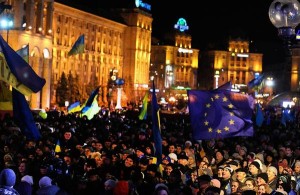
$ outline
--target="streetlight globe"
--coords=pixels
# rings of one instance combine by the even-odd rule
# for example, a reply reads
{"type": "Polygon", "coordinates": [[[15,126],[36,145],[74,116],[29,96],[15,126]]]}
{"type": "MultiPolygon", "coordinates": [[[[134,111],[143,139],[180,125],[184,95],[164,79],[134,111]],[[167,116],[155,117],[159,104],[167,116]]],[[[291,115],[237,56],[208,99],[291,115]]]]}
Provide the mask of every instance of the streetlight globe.
{"type": "Polygon", "coordinates": [[[269,18],[273,25],[277,28],[282,28],[289,27],[295,29],[298,25],[300,22],[300,5],[298,1],[296,0],[274,0],[271,4],[269,8],[269,18]]]}

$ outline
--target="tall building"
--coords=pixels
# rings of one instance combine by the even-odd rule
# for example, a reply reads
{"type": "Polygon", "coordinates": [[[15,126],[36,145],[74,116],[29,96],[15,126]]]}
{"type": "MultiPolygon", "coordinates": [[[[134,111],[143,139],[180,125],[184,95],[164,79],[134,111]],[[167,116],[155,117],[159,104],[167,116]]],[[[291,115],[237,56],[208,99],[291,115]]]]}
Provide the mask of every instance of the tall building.
{"type": "Polygon", "coordinates": [[[192,47],[192,37],[186,32],[189,27],[186,20],[184,18],[180,18],[174,26],[174,30],[167,34],[164,41],[162,45],[160,41],[155,44],[154,40],[151,51],[151,59],[150,76],[155,79],[158,91],[159,96],[167,98],[171,96],[177,96],[177,95],[186,97],[186,89],[197,89],[197,76],[198,64],[199,50],[192,47]]]}
{"type": "Polygon", "coordinates": [[[80,94],[82,98],[87,98],[94,87],[101,86],[101,92],[99,100],[99,104],[108,105],[112,88],[110,84],[112,76],[125,79],[124,91],[128,98],[128,101],[135,101],[141,98],[148,88],[152,25],[151,5],[141,1],[134,1],[126,8],[112,10],[111,12],[105,11],[96,6],[98,2],[84,6],[84,3],[78,1],[54,0],[11,0],[6,3],[12,5],[12,9],[4,12],[0,17],[11,15],[14,19],[14,26],[10,29],[6,31],[1,31],[1,35],[9,37],[8,44],[16,50],[29,43],[30,53],[30,58],[29,63],[38,75],[46,79],[46,85],[42,91],[27,98],[29,100],[31,108],[45,108],[57,104],[57,94],[56,89],[63,73],[68,76],[70,74],[77,79],[80,86],[78,86],[80,94]],[[68,57],[68,52],[77,39],[83,33],[85,37],[85,44],[84,53],[68,57]]]}
{"type": "Polygon", "coordinates": [[[228,51],[213,50],[201,53],[200,63],[199,68],[199,89],[215,89],[231,80],[234,88],[238,91],[247,91],[247,85],[249,81],[250,81],[258,75],[262,73],[262,60],[263,54],[257,53],[251,53],[249,50],[249,42],[241,39],[234,40],[229,40],[228,47],[228,51]]]}

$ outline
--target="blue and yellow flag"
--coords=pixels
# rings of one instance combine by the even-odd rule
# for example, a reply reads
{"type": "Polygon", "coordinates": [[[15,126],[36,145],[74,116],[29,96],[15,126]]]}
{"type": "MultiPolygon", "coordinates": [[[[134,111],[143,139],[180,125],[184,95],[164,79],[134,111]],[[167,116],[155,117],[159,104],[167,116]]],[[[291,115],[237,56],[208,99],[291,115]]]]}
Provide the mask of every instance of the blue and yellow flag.
{"type": "Polygon", "coordinates": [[[260,87],[260,86],[262,83],[264,79],[264,74],[261,74],[259,75],[255,78],[251,80],[248,84],[248,87],[251,89],[257,88],[260,87]]]}
{"type": "Polygon", "coordinates": [[[16,52],[5,42],[2,36],[0,36],[0,71],[1,69],[0,79],[7,83],[20,92],[25,95],[30,95],[38,92],[42,89],[46,82],[44,78],[39,77],[28,63],[16,52]]]}
{"type": "Polygon", "coordinates": [[[29,44],[27,44],[27,45],[16,51],[16,53],[20,55],[28,64],[29,62],[29,44]]]}
{"type": "Polygon", "coordinates": [[[84,53],[84,35],[81,35],[76,41],[69,52],[68,51],[68,56],[79,54],[84,53]]]}
{"type": "Polygon", "coordinates": [[[98,103],[97,99],[98,95],[97,94],[94,98],[92,105],[90,107],[86,107],[88,108],[83,114],[82,112],[82,116],[86,116],[88,120],[91,120],[94,116],[95,115],[98,113],[99,113],[100,109],[99,105],[98,107],[98,103]]]}
{"type": "Polygon", "coordinates": [[[99,92],[100,86],[97,87],[97,88],[93,90],[88,99],[82,107],[82,108],[81,112],[84,113],[91,107],[93,102],[94,102],[95,97],[97,96],[99,92]]]}
{"type": "Polygon", "coordinates": [[[55,146],[55,153],[60,153],[61,151],[60,141],[58,139],[57,142],[55,146]]]}
{"type": "Polygon", "coordinates": [[[152,103],[151,101],[152,109],[152,128],[154,140],[155,150],[155,155],[157,159],[157,163],[160,164],[162,161],[162,141],[160,125],[160,120],[159,107],[157,101],[155,90],[155,86],[154,81],[153,79],[152,96],[152,103]]]}
{"type": "Polygon", "coordinates": [[[148,92],[149,94],[148,90],[144,96],[143,101],[143,105],[139,116],[139,120],[143,120],[147,118],[147,114],[148,100],[148,96],[149,96],[148,92]]]}
{"type": "Polygon", "coordinates": [[[80,112],[81,110],[82,109],[79,101],[76,102],[72,104],[68,107],[68,113],[71,113],[80,112]]]}

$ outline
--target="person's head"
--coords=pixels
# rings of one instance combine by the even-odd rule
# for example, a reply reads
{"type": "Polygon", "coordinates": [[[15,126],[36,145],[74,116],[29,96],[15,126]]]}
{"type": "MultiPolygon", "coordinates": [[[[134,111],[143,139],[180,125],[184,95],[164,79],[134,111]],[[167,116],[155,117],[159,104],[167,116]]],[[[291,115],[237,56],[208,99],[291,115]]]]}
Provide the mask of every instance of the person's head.
{"type": "Polygon", "coordinates": [[[173,144],[169,144],[168,149],[169,153],[176,153],[176,151],[175,144],[171,143],[173,144]]]}
{"type": "Polygon", "coordinates": [[[116,181],[112,179],[109,179],[104,182],[104,187],[105,191],[113,191],[113,190],[115,187],[117,182],[116,181]]]}
{"type": "Polygon", "coordinates": [[[225,165],[224,170],[222,174],[222,178],[225,180],[226,180],[230,179],[233,172],[232,168],[230,166],[226,166],[225,165]]]}
{"type": "Polygon", "coordinates": [[[261,173],[257,175],[257,185],[266,184],[268,183],[268,177],[267,173],[261,173]]]}
{"type": "Polygon", "coordinates": [[[169,195],[169,190],[167,186],[166,185],[162,183],[157,183],[159,184],[156,184],[153,195],[169,195]]]}
{"type": "Polygon", "coordinates": [[[239,182],[235,180],[232,180],[230,184],[231,186],[231,192],[234,193],[238,191],[239,186],[239,182]]]}
{"type": "Polygon", "coordinates": [[[244,182],[247,189],[252,190],[254,190],[257,185],[256,184],[256,180],[255,182],[254,178],[248,177],[250,178],[246,178],[245,182],[244,182]]]}
{"type": "Polygon", "coordinates": [[[268,180],[271,181],[272,181],[277,178],[278,171],[276,167],[272,166],[270,166],[267,168],[267,172],[266,172],[268,176],[268,180]]]}
{"type": "Polygon", "coordinates": [[[256,174],[260,173],[260,165],[257,161],[253,161],[249,166],[249,173],[252,175],[258,175],[256,174]]]}
{"type": "Polygon", "coordinates": [[[42,177],[39,181],[39,186],[40,188],[47,187],[52,185],[52,179],[51,179],[47,176],[42,177]]]}
{"type": "Polygon", "coordinates": [[[258,194],[258,195],[267,194],[271,193],[270,192],[270,188],[268,184],[261,184],[259,185],[258,186],[258,190],[257,188],[258,194]]]}
{"type": "Polygon", "coordinates": [[[173,170],[173,165],[174,164],[170,163],[166,165],[164,169],[164,172],[167,173],[165,174],[169,176],[173,170]]]}
{"type": "Polygon", "coordinates": [[[296,162],[294,166],[294,172],[298,174],[300,174],[300,161],[299,160],[297,161],[296,162]]]}
{"type": "Polygon", "coordinates": [[[236,170],[236,177],[238,181],[243,182],[243,181],[247,176],[247,169],[245,168],[240,168],[236,170]]]}
{"type": "Polygon", "coordinates": [[[72,134],[71,130],[66,130],[64,133],[64,139],[66,140],[70,140],[72,136],[72,134]]]}
{"type": "Polygon", "coordinates": [[[0,174],[0,185],[2,186],[6,186],[11,187],[15,185],[16,179],[16,175],[14,171],[13,170],[9,168],[6,168],[2,170],[0,174]]]}

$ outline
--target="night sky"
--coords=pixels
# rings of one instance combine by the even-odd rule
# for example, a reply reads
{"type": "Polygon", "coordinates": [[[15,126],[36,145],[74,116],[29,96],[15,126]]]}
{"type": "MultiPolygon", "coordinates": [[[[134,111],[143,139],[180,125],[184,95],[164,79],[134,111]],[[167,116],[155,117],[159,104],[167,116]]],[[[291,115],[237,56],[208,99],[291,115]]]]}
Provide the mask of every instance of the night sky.
{"type": "Polygon", "coordinates": [[[209,48],[220,48],[222,44],[228,43],[228,37],[237,38],[246,38],[247,40],[251,40],[250,52],[264,53],[263,61],[264,69],[267,70],[271,68],[272,64],[281,63],[284,59],[284,55],[282,41],[277,35],[277,30],[269,20],[268,11],[273,0],[265,0],[239,1],[235,0],[227,1],[207,1],[185,0],[180,3],[170,3],[169,5],[160,1],[156,0],[151,2],[152,7],[153,27],[153,35],[158,38],[164,33],[171,29],[180,17],[185,18],[190,29],[189,29],[188,33],[192,35],[192,47],[200,49],[200,52],[208,49],[209,48]]]}

